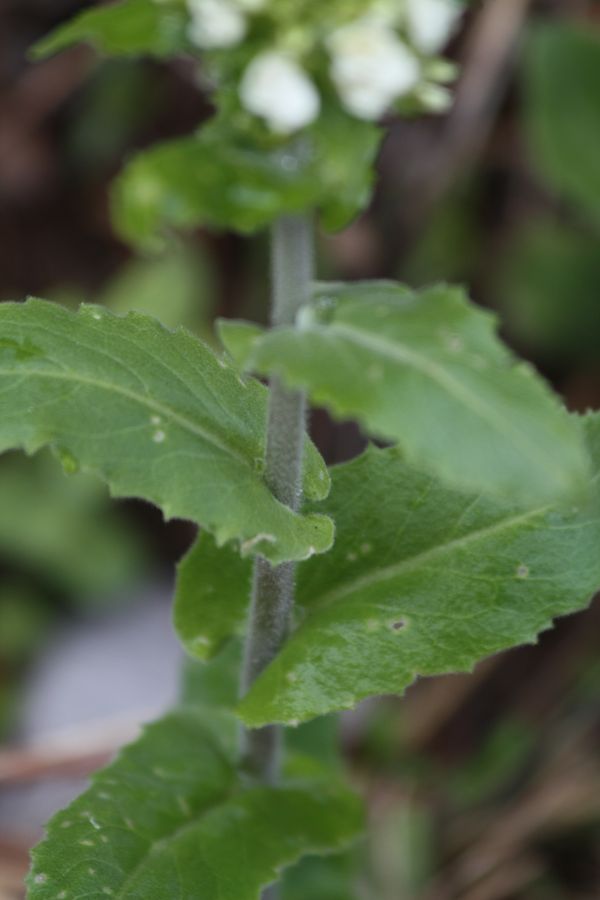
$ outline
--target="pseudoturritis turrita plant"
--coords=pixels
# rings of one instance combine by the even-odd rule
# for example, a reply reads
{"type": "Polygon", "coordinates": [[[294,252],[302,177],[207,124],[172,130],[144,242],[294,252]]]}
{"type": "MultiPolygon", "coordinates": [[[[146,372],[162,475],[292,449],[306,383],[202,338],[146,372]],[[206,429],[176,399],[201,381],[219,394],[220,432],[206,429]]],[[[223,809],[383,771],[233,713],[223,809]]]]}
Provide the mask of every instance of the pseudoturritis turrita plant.
{"type": "Polygon", "coordinates": [[[166,230],[204,225],[250,233],[272,228],[272,329],[241,322],[221,322],[222,352],[217,354],[183,329],[171,332],[142,314],[117,318],[99,307],[83,305],[77,314],[39,300],[0,306],[0,449],[22,448],[31,454],[44,445],[107,481],[114,496],[138,496],[199,525],[199,538],[178,569],[174,624],[188,653],[202,661],[178,706],[94,778],[90,789],[50,823],[46,840],[35,851],[28,883],[30,900],[74,900],[79,897],[149,900],[254,900],[290,865],[306,854],[331,854],[352,842],[362,829],[360,804],[301,724],[378,694],[400,693],[418,676],[469,669],[485,655],[532,640],[557,617],[584,607],[600,583],[600,418],[570,416],[530,366],[517,362],[496,336],[494,318],[471,304],[462,289],[439,284],[419,293],[397,283],[321,283],[314,278],[313,223],[335,230],[347,224],[368,202],[384,116],[444,110],[449,104],[453,67],[438,55],[460,22],[461,4],[443,0],[123,0],[86,11],[37,45],[39,57],[85,40],[107,55],[186,56],[211,88],[216,114],[198,133],[154,147],[129,161],[111,196],[116,226],[125,238],[146,248],[160,247],[166,230]],[[329,471],[304,430],[308,398],[340,418],[351,418],[386,445],[329,471]]]}

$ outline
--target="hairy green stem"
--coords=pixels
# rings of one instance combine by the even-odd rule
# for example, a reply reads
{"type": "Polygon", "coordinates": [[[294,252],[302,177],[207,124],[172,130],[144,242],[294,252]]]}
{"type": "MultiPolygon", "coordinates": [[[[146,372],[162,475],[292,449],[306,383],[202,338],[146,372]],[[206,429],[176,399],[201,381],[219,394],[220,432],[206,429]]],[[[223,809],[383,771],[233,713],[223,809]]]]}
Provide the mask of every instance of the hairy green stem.
{"type": "MultiPolygon", "coordinates": [[[[257,558],[254,570],[251,607],[241,686],[243,695],[277,654],[286,638],[294,599],[294,565],[289,563],[274,567],[262,558],[257,558]]],[[[278,500],[295,511],[299,510],[302,498],[302,467],[306,426],[306,401],[303,393],[287,390],[277,377],[270,384],[265,480],[278,500]]],[[[314,273],[313,224],[310,217],[283,217],[274,224],[272,239],[272,326],[293,325],[299,308],[309,299],[314,273]]],[[[281,730],[275,726],[245,732],[244,738],[244,754],[246,768],[267,783],[273,783],[278,779],[281,751],[281,730]]]]}

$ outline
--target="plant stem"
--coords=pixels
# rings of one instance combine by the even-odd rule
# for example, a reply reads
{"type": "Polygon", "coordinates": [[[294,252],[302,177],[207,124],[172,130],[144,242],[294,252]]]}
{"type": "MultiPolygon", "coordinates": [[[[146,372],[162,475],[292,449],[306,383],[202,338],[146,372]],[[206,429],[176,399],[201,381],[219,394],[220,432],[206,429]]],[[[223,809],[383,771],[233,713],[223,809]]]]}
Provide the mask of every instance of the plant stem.
{"type": "MultiPolygon", "coordinates": [[[[243,695],[278,653],[286,638],[294,599],[295,564],[288,563],[275,567],[259,556],[255,563],[250,616],[241,686],[243,695]]],[[[277,499],[295,511],[299,510],[302,499],[302,467],[306,426],[306,401],[303,393],[287,390],[275,376],[270,383],[265,480],[277,499]]],[[[274,224],[272,236],[272,326],[293,325],[299,308],[308,301],[314,274],[313,227],[311,217],[282,217],[274,224]]],[[[278,726],[268,727],[246,732],[244,738],[245,767],[266,783],[274,783],[279,776],[282,736],[278,726]]]]}

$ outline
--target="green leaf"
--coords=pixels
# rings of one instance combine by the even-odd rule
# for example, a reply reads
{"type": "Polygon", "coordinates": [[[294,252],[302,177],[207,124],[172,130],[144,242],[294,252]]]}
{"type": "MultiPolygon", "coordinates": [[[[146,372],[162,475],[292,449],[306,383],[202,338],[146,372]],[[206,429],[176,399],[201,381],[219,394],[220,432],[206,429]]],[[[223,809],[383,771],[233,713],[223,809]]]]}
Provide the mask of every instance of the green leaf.
{"type": "MultiPolygon", "coordinates": [[[[332,541],[332,523],[321,515],[298,516],[275,500],[262,478],[267,391],[259,383],[246,379],[185,330],[167,331],[156,320],[134,313],[120,319],[99,307],[83,306],[77,316],[51,303],[32,300],[25,304],[0,304],[0,451],[21,447],[29,453],[50,444],[73,466],[92,471],[108,483],[114,496],[137,496],[161,506],[165,516],[191,519],[213,532],[219,545],[233,539],[241,542],[242,553],[261,553],[275,563],[328,550],[332,541]]],[[[307,443],[305,482],[306,495],[321,499],[328,492],[328,471],[314,447],[307,443]]]]}
{"type": "Polygon", "coordinates": [[[220,121],[214,121],[192,136],[161,144],[136,156],[116,181],[113,196],[113,212],[117,228],[125,239],[152,249],[161,245],[161,231],[174,228],[191,228],[204,225],[250,233],[263,229],[281,215],[297,213],[316,208],[321,209],[326,228],[342,228],[368,201],[372,182],[372,163],[380,141],[380,131],[371,125],[337,116],[333,124],[320,122],[306,138],[308,151],[299,154],[294,145],[265,149],[251,137],[235,132],[220,121]]]}
{"type": "Polygon", "coordinates": [[[180,0],[125,0],[119,3],[113,3],[86,10],[39,41],[31,50],[33,58],[40,59],[57,53],[77,43],[87,42],[103,53],[112,56],[150,55],[160,57],[167,57],[184,52],[190,46],[186,36],[187,25],[189,20],[184,3],[180,0]]]}
{"type": "Polygon", "coordinates": [[[184,900],[201,896],[204,900],[258,900],[261,888],[277,879],[281,869],[309,853],[333,852],[353,840],[361,826],[360,806],[356,798],[333,780],[289,783],[276,788],[254,786],[236,773],[236,745],[237,726],[234,717],[216,710],[182,709],[149,727],[138,741],[123,751],[114,763],[94,777],[91,788],[50,822],[47,839],[33,851],[33,867],[28,879],[28,900],[73,900],[80,896],[134,900],[184,900]]]}
{"type": "Polygon", "coordinates": [[[180,698],[183,705],[198,706],[203,708],[212,707],[233,711],[239,698],[239,687],[242,658],[242,641],[232,640],[207,664],[187,656],[183,661],[180,698]]]}
{"type": "Polygon", "coordinates": [[[536,28],[529,43],[525,71],[526,97],[526,123],[535,160],[551,186],[600,223],[600,156],[597,151],[600,141],[600,35],[594,29],[570,24],[545,24],[536,28]]]}
{"type": "Polygon", "coordinates": [[[440,286],[417,293],[390,282],[321,286],[314,306],[302,311],[298,328],[275,329],[253,342],[246,366],[263,374],[277,372],[289,385],[306,387],[313,401],[330,409],[338,418],[355,418],[375,436],[399,442],[409,461],[459,486],[492,491],[534,501],[580,496],[588,479],[588,461],[579,432],[557,400],[528,365],[516,362],[495,334],[495,318],[467,302],[462,289],[440,286]]]}
{"type": "Polygon", "coordinates": [[[246,622],[246,611],[250,594],[251,568],[247,561],[241,558],[233,547],[218,548],[210,535],[201,534],[188,553],[178,566],[174,608],[174,624],[177,634],[189,654],[203,660],[209,660],[220,650],[224,642],[234,635],[242,633],[246,622]]]}
{"type": "Polygon", "coordinates": [[[216,330],[219,339],[233,361],[239,368],[243,368],[252,351],[254,344],[264,334],[264,328],[254,323],[239,320],[220,319],[216,320],[216,330]]]}
{"type": "Polygon", "coordinates": [[[301,565],[298,581],[298,624],[276,660],[263,673],[240,705],[241,718],[252,727],[274,722],[295,723],[339,708],[350,708],[366,696],[400,693],[418,677],[470,670],[483,657],[520,644],[534,642],[540,632],[550,627],[554,618],[583,609],[600,585],[600,492],[597,484],[600,467],[600,415],[583,420],[596,468],[594,497],[578,510],[548,506],[525,510],[486,495],[465,494],[450,490],[402,462],[395,450],[369,449],[361,458],[333,470],[333,489],[326,506],[337,525],[336,545],[330,555],[301,565]]]}

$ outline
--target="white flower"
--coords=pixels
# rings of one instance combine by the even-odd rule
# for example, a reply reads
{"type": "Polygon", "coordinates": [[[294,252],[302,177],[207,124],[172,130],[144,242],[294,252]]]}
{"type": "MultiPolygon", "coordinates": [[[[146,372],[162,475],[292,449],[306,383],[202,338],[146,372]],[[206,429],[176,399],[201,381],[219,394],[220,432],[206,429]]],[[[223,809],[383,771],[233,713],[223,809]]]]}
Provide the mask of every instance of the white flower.
{"type": "Polygon", "coordinates": [[[318,117],[320,109],[320,96],[314,84],[305,72],[291,57],[279,52],[270,51],[258,55],[249,65],[244,73],[240,87],[240,95],[243,106],[252,113],[265,119],[275,133],[286,134],[307,126],[318,117]]]}
{"type": "Polygon", "coordinates": [[[233,46],[240,43],[246,35],[246,21],[242,10],[231,0],[187,0],[192,19],[188,33],[193,43],[202,48],[220,48],[233,46]]]}
{"type": "Polygon", "coordinates": [[[394,101],[408,93],[417,85],[420,75],[419,62],[391,28],[378,17],[364,17],[338,29],[328,38],[328,46],[332,57],[331,76],[346,108],[357,117],[369,120],[376,120],[382,116],[394,101]]]}
{"type": "Polygon", "coordinates": [[[463,11],[457,0],[405,0],[406,6],[406,18],[409,37],[417,49],[426,54],[437,54],[448,41],[463,11]]]}

